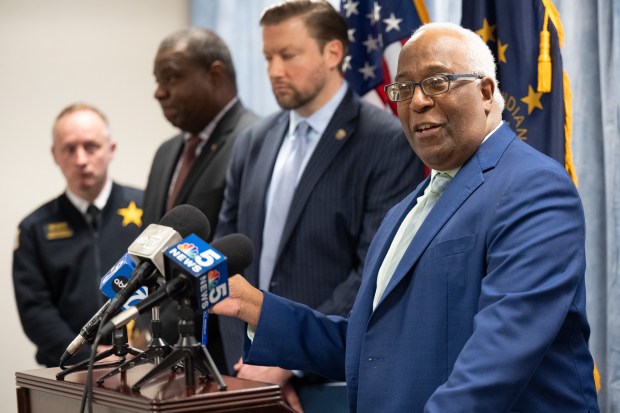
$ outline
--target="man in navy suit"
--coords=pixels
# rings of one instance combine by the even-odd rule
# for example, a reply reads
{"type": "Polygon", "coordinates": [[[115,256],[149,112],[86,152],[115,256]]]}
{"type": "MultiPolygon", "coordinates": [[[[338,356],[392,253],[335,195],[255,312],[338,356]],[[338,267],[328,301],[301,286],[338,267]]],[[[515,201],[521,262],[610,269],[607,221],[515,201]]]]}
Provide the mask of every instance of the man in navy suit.
{"type": "MultiPolygon", "coordinates": [[[[347,316],[361,282],[361,274],[368,246],[386,212],[423,180],[423,165],[411,151],[395,117],[359,99],[344,81],[341,70],[348,43],[346,22],[328,2],[303,1],[283,2],[270,7],[262,15],[263,50],[274,95],[283,110],[260,121],[241,134],[236,141],[227,175],[227,183],[216,236],[237,232],[247,235],[256,247],[257,258],[245,273],[249,281],[261,288],[306,304],[322,312],[347,316]],[[305,138],[303,154],[295,148],[305,138]],[[302,137],[299,131],[303,123],[307,128],[302,137]]],[[[238,376],[285,385],[293,375],[292,371],[238,365],[238,376]]],[[[224,350],[235,362],[241,355],[244,328],[238,321],[237,328],[231,326],[224,350]]],[[[295,395],[286,387],[291,403],[295,395]]],[[[220,325],[228,322],[222,317],[220,325]]]]}
{"type": "Polygon", "coordinates": [[[521,141],[501,119],[503,100],[497,87],[492,53],[478,35],[455,24],[423,25],[404,46],[400,54],[396,82],[385,89],[391,99],[398,102],[399,119],[413,149],[432,170],[430,177],[387,214],[369,249],[359,292],[349,317],[326,316],[307,307],[253,288],[240,276],[230,278],[231,298],[218,304],[212,311],[239,317],[250,325],[245,346],[245,362],[312,371],[330,378],[346,380],[350,407],[352,412],[563,412],[598,412],[592,360],[588,347],[589,326],[586,318],[584,228],[583,210],[575,187],[563,167],[521,141]],[[443,182],[443,192],[435,182],[443,182]]]}

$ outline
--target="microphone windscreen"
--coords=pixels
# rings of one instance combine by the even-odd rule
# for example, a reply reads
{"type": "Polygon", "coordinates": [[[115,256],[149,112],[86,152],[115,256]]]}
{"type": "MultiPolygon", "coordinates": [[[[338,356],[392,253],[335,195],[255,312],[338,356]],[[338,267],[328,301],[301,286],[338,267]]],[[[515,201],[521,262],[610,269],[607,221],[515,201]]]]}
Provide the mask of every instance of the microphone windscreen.
{"type": "Polygon", "coordinates": [[[210,233],[210,225],[208,219],[202,211],[191,205],[187,204],[183,204],[173,207],[167,214],[163,216],[159,223],[161,225],[170,227],[175,230],[184,238],[193,233],[203,240],[207,240],[210,233]]]}
{"type": "Polygon", "coordinates": [[[236,233],[232,233],[212,241],[210,245],[215,249],[221,253],[227,258],[228,266],[228,274],[231,275],[239,274],[252,263],[254,256],[254,247],[249,238],[242,234],[236,233]]]}

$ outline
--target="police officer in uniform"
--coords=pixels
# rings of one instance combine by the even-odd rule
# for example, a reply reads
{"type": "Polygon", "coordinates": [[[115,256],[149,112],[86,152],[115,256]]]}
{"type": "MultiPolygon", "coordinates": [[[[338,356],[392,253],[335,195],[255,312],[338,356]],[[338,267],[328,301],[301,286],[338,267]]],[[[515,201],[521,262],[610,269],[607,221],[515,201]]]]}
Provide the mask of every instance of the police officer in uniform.
{"type": "MultiPolygon", "coordinates": [[[[49,367],[58,365],[62,354],[81,328],[107,300],[99,290],[100,277],[126,252],[129,245],[141,232],[142,204],[143,191],[114,183],[108,175],[108,166],[114,155],[116,143],[109,135],[107,119],[103,113],[91,105],[79,103],[66,107],[56,118],[53,129],[52,156],[65,177],[67,186],[64,193],[35,210],[19,224],[16,246],[13,259],[13,279],[18,312],[25,333],[37,347],[36,362],[49,367]]],[[[70,361],[78,361],[88,356],[89,348],[83,348],[70,361]]]]}

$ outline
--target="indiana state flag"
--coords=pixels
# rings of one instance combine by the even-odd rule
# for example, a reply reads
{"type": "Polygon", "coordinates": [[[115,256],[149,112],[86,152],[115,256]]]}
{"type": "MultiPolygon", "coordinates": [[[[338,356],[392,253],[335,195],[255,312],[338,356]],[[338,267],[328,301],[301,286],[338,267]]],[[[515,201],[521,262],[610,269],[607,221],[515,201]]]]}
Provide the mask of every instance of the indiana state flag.
{"type": "Polygon", "coordinates": [[[499,87],[506,102],[505,110],[503,116],[521,139],[564,165],[575,183],[577,183],[570,147],[571,129],[571,95],[568,77],[563,70],[560,49],[563,45],[563,30],[559,15],[551,0],[463,0],[462,25],[480,35],[494,53],[497,61],[499,87]]]}
{"type": "Polygon", "coordinates": [[[341,0],[341,13],[347,22],[349,42],[349,53],[344,60],[343,67],[344,76],[350,86],[361,96],[375,104],[384,108],[389,105],[396,114],[396,106],[388,101],[382,86],[391,82],[396,73],[398,57],[401,47],[409,38],[414,30],[421,25],[430,21],[424,0],[341,0]]]}

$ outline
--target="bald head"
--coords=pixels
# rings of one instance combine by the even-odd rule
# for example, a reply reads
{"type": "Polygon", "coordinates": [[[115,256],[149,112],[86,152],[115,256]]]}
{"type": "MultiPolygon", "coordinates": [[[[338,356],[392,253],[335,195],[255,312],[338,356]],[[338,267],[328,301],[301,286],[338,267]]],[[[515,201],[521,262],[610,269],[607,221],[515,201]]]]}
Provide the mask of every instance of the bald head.
{"type": "Polygon", "coordinates": [[[501,121],[500,95],[496,87],[495,74],[492,54],[478,36],[458,26],[449,24],[428,24],[416,31],[400,52],[396,77],[396,82],[416,82],[412,98],[397,103],[399,118],[411,146],[426,165],[434,169],[442,171],[453,169],[462,165],[474,154],[483,140],[501,121]],[[424,93],[418,83],[424,80],[446,75],[446,81],[449,86],[445,91],[429,96],[424,93]]]}
{"type": "Polygon", "coordinates": [[[85,200],[91,202],[97,197],[105,185],[108,175],[108,167],[114,155],[116,144],[109,136],[108,123],[104,114],[93,106],[79,103],[71,105],[64,109],[56,118],[53,129],[53,137],[52,154],[55,162],[61,170],[66,180],[67,187],[71,192],[85,200]]]}

